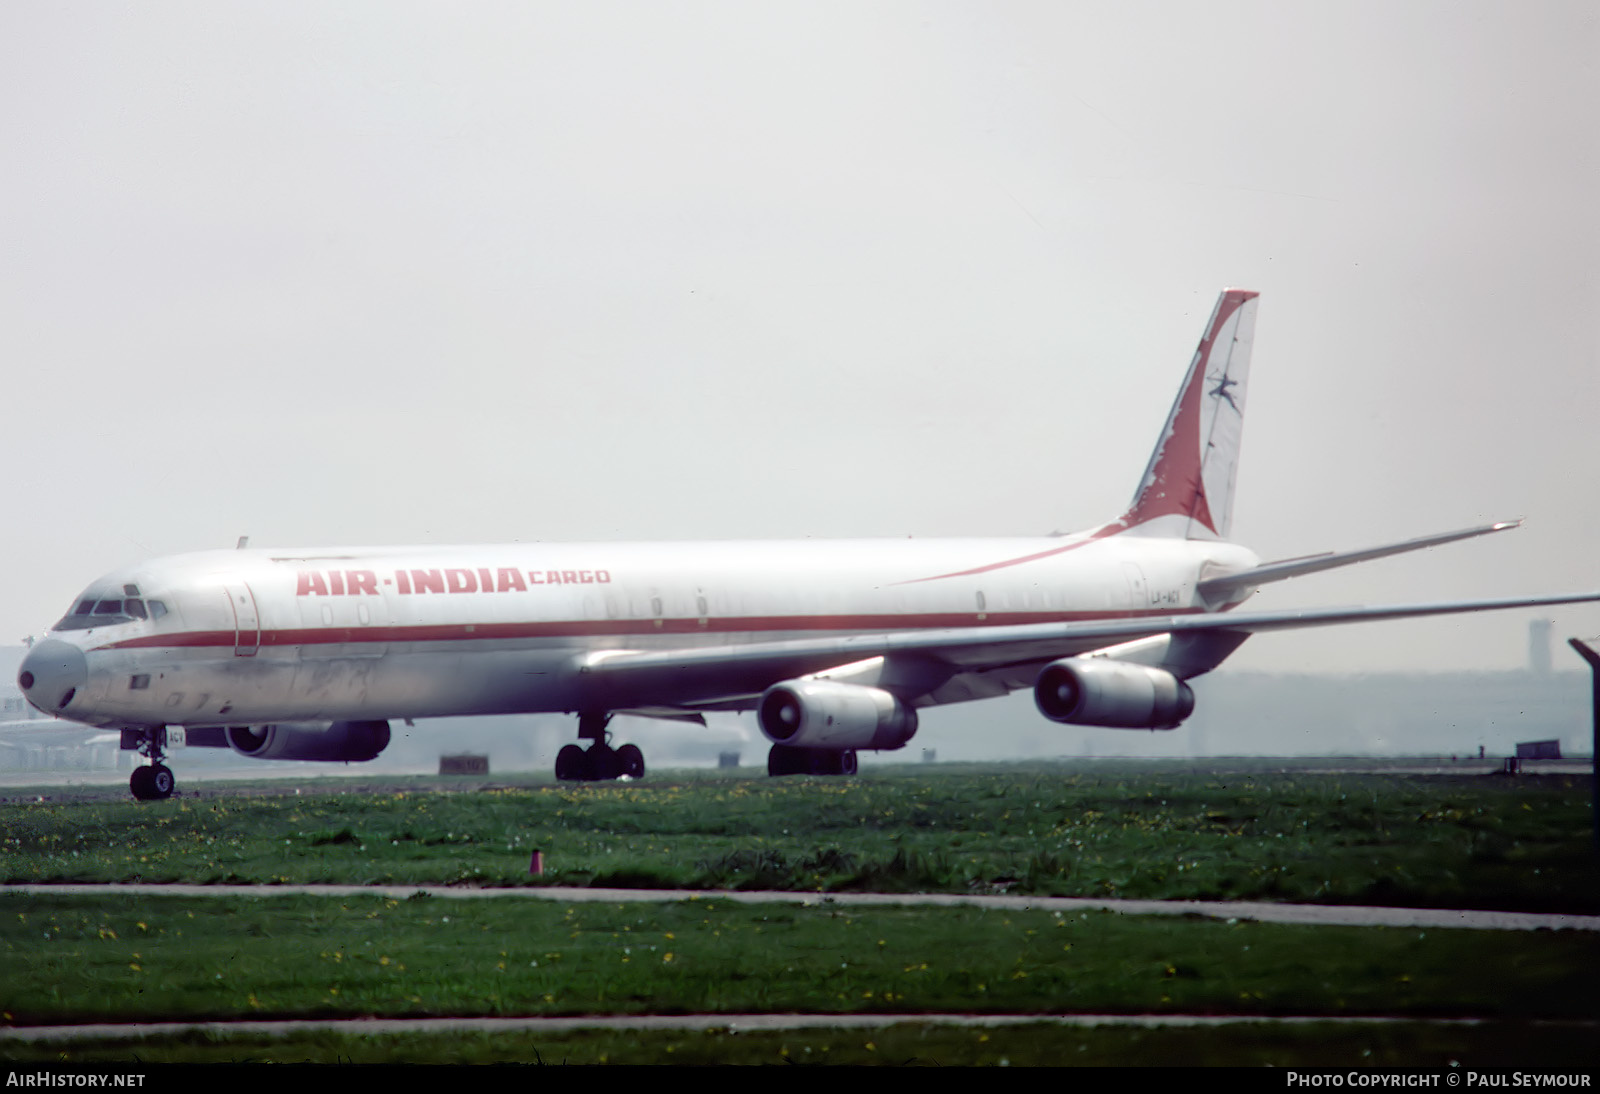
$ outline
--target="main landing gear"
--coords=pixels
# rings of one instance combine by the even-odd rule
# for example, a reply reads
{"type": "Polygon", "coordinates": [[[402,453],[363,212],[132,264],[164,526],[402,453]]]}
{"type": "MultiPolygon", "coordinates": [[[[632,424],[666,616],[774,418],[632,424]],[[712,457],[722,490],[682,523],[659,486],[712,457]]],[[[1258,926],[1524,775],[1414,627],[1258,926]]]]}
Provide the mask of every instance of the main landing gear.
{"type": "Polygon", "coordinates": [[[828,750],[799,748],[774,744],[768,753],[768,776],[779,776],[805,774],[816,775],[856,775],[858,767],[856,750],[828,750]]]}
{"type": "Polygon", "coordinates": [[[580,714],[578,736],[593,742],[587,750],[575,744],[565,745],[558,753],[555,765],[555,777],[561,781],[606,781],[625,776],[631,779],[641,778],[646,773],[642,752],[636,745],[626,744],[616,749],[610,747],[606,727],[610,719],[609,714],[580,714]]]}
{"type": "Polygon", "coordinates": [[[140,754],[150,760],[149,764],[135,768],[130,779],[130,789],[134,797],[140,801],[165,800],[171,797],[175,789],[175,778],[172,771],[160,761],[164,758],[165,727],[147,727],[122,731],[125,743],[130,734],[135,735],[138,743],[134,746],[140,754]]]}

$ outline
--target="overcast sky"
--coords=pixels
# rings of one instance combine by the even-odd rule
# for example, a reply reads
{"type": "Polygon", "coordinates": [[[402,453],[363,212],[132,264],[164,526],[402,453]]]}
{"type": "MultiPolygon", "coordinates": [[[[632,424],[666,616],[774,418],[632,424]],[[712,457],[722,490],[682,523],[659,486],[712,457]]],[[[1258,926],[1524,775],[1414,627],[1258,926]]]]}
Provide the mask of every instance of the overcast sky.
{"type": "MultiPolygon", "coordinates": [[[[10,498],[0,643],[42,632],[100,572],[150,556],[217,546],[501,541],[1027,534],[1099,524],[1126,506],[1218,289],[1262,291],[1234,533],[1267,558],[1370,544],[1523,515],[1525,530],[1272,588],[1256,606],[1419,600],[1600,588],[1600,9],[1591,3],[509,3],[10,3],[0,6],[0,337],[10,498]]],[[[1259,637],[1233,658],[1238,667],[1335,670],[1518,666],[1526,655],[1526,614],[1259,637]]],[[[1560,612],[1556,636],[1600,633],[1600,607],[1560,612]]]]}

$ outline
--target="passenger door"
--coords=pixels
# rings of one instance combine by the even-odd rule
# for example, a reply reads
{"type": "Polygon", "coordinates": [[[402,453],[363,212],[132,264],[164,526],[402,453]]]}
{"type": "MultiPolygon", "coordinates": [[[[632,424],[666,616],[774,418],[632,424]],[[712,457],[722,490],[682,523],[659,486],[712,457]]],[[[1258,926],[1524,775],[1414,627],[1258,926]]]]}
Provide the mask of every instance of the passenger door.
{"type": "Polygon", "coordinates": [[[231,576],[224,576],[223,584],[233,615],[236,634],[234,651],[236,656],[243,657],[255,656],[260,646],[260,618],[253,592],[243,579],[231,576]]]}

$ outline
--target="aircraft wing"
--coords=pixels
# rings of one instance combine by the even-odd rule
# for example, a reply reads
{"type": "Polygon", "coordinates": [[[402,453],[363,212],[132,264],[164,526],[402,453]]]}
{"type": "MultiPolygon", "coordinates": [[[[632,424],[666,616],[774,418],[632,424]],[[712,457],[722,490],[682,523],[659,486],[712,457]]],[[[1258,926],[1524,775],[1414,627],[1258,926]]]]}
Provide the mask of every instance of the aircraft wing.
{"type": "Polygon", "coordinates": [[[583,655],[576,666],[586,683],[615,708],[630,701],[653,706],[671,705],[691,709],[743,708],[775,682],[886,656],[904,665],[899,682],[883,685],[911,696],[933,691],[956,675],[986,672],[1084,654],[1109,646],[1155,635],[1214,632],[1238,638],[1259,632],[1600,601],[1600,591],[1577,594],[1368,607],[1362,606],[1253,612],[1219,612],[1025,625],[880,632],[666,651],[604,650],[583,655]]]}

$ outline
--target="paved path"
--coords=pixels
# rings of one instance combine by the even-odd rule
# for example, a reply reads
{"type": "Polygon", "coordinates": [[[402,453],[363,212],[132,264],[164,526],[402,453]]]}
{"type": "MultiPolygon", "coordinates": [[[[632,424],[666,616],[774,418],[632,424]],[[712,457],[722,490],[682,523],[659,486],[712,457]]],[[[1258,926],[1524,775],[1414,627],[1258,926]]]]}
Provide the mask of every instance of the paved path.
{"type": "MultiPolygon", "coordinates": [[[[303,1032],[330,1031],[362,1036],[454,1032],[532,1032],[550,1034],[586,1029],[633,1030],[728,1030],[732,1032],[814,1029],[880,1029],[904,1023],[985,1028],[1037,1024],[1090,1028],[1108,1026],[1150,1028],[1266,1024],[1310,1024],[1367,1025],[1413,1023],[1440,1026],[1481,1026],[1497,1024],[1490,1019],[1364,1016],[1042,1014],[1032,1015],[931,1014],[834,1014],[589,1015],[585,1016],[381,1019],[377,1018],[137,1023],[0,1028],[0,1042],[47,1042],[178,1036],[193,1032],[222,1036],[280,1037],[303,1032]]],[[[1600,1029],[1600,1021],[1536,1021],[1519,1023],[1519,1027],[1600,1029]]]]}
{"type": "Polygon", "coordinates": [[[478,888],[392,885],[382,886],[317,885],[48,884],[0,886],[0,893],[145,896],[162,895],[193,897],[307,895],[345,897],[366,895],[402,899],[421,893],[448,899],[517,898],[573,902],[640,903],[697,900],[760,904],[781,903],[814,906],[968,906],[1059,911],[1105,910],[1130,915],[1190,915],[1208,918],[1295,924],[1477,929],[1482,930],[1569,930],[1600,931],[1600,916],[1468,910],[1233,902],[1130,900],[1002,895],[829,893],[778,891],[661,890],[551,887],[478,888]]]}

